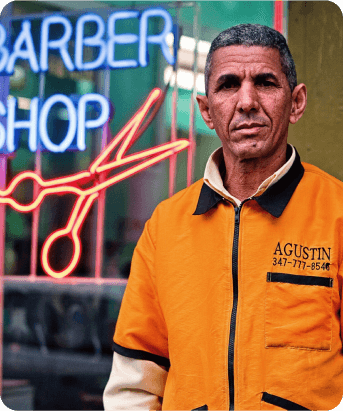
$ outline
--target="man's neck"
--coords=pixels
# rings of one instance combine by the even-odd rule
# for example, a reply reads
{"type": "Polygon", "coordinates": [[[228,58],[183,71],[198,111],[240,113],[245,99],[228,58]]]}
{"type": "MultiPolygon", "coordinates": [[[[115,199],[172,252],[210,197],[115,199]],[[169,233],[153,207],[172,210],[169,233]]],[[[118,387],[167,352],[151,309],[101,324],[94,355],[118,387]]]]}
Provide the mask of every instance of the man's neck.
{"type": "Polygon", "coordinates": [[[286,163],[286,149],[268,158],[257,158],[245,160],[243,159],[237,159],[231,156],[226,156],[224,153],[225,169],[224,186],[231,195],[242,201],[254,195],[262,182],[272,175],[286,163]]]}

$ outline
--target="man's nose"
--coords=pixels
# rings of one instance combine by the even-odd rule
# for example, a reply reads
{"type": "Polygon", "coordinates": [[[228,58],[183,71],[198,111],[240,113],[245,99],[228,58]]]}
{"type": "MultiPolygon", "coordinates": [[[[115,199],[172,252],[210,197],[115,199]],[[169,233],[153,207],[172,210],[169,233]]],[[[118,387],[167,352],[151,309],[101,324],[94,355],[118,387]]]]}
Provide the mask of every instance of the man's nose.
{"type": "Polygon", "coordinates": [[[258,98],[258,95],[253,84],[242,84],[238,92],[238,96],[237,109],[240,113],[244,112],[248,113],[252,111],[258,111],[260,106],[258,98]]]}

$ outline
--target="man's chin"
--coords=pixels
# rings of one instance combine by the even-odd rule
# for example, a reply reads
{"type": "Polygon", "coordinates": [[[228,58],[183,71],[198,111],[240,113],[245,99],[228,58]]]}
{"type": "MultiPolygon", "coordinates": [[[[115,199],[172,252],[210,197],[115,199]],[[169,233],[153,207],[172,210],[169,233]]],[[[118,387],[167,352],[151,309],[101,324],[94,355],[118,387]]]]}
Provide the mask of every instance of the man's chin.
{"type": "Polygon", "coordinates": [[[250,142],[245,142],[242,144],[238,144],[233,146],[231,151],[234,155],[236,157],[242,160],[247,160],[252,159],[261,158],[265,156],[267,151],[265,145],[260,141],[248,141],[250,142]]]}

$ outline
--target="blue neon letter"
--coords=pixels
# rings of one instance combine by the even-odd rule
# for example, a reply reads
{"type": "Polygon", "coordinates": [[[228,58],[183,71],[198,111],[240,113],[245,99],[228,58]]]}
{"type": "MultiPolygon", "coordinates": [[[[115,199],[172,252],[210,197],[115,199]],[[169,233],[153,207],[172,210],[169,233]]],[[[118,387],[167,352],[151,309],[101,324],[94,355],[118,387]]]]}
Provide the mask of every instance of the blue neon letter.
{"type": "Polygon", "coordinates": [[[8,74],[12,74],[16,60],[20,58],[29,60],[30,66],[33,72],[37,73],[39,70],[39,68],[36,56],[33,42],[31,34],[31,22],[26,20],[22,22],[22,29],[18,37],[15,42],[12,53],[8,61],[6,71],[8,74]],[[21,47],[26,43],[26,49],[22,50],[21,47]]]}
{"type": "Polygon", "coordinates": [[[0,24],[0,51],[1,55],[0,66],[0,72],[2,72],[5,68],[6,64],[8,60],[9,53],[7,48],[5,46],[4,48],[4,43],[6,40],[6,31],[4,27],[0,24]]]}
{"type": "Polygon", "coordinates": [[[61,94],[57,94],[48,98],[44,104],[41,111],[39,121],[39,128],[40,138],[44,145],[47,149],[53,152],[63,152],[69,147],[73,140],[75,136],[76,128],[76,110],[71,100],[66,96],[61,94]],[[68,111],[69,125],[68,130],[66,135],[63,141],[58,145],[53,143],[50,139],[47,130],[47,120],[51,107],[58,102],[64,103],[68,111]]]}
{"type": "Polygon", "coordinates": [[[147,43],[160,44],[163,54],[165,58],[169,64],[174,64],[174,57],[170,54],[169,47],[166,41],[166,37],[172,30],[172,19],[170,15],[166,10],[159,8],[154,8],[143,11],[140,22],[140,33],[139,56],[139,62],[142,67],[146,67],[148,63],[148,54],[147,43]],[[157,16],[161,17],[165,20],[165,25],[163,30],[160,34],[156,35],[148,35],[148,21],[149,17],[155,17],[157,16]]]}
{"type": "Polygon", "coordinates": [[[108,40],[107,47],[108,45],[107,59],[108,65],[112,68],[120,68],[137,67],[138,63],[136,60],[130,59],[115,61],[115,44],[130,44],[138,42],[138,36],[134,34],[126,33],[128,34],[119,34],[121,35],[115,33],[115,24],[117,20],[122,19],[137,18],[139,13],[136,11],[119,11],[111,14],[108,20],[108,40]]]}
{"type": "Polygon", "coordinates": [[[8,101],[8,109],[7,132],[7,148],[9,152],[15,151],[14,133],[15,129],[29,129],[29,146],[31,151],[34,151],[37,147],[37,129],[38,107],[38,97],[32,98],[30,106],[30,119],[22,121],[15,121],[16,99],[12,97],[8,101]]]}
{"type": "MultiPolygon", "coordinates": [[[[2,149],[4,145],[6,137],[6,133],[4,125],[0,122],[0,149],[2,149]]],[[[6,116],[6,109],[3,103],[0,100],[0,116],[6,116]]]]}
{"type": "Polygon", "coordinates": [[[105,59],[106,55],[106,42],[102,39],[105,29],[104,22],[100,16],[93,14],[86,14],[78,19],[76,27],[76,38],[75,63],[76,67],[80,70],[92,70],[96,69],[102,65],[105,59]],[[100,51],[98,56],[96,60],[89,62],[83,63],[83,45],[94,47],[99,47],[100,51]],[[90,21],[94,21],[97,25],[97,30],[96,34],[92,37],[88,37],[84,38],[84,27],[85,23],[90,21]]]}
{"type": "Polygon", "coordinates": [[[107,120],[109,116],[110,111],[109,104],[108,100],[103,96],[95,93],[86,94],[81,97],[79,101],[78,108],[78,122],[77,145],[78,149],[82,151],[86,149],[85,138],[85,129],[96,128],[102,126],[107,120]],[[90,120],[85,120],[86,114],[86,106],[88,102],[96,102],[100,103],[101,107],[101,112],[100,116],[96,119],[90,120]]]}
{"type": "Polygon", "coordinates": [[[42,71],[48,71],[48,49],[59,49],[61,57],[66,67],[70,71],[74,71],[74,66],[71,59],[67,49],[67,45],[70,38],[72,34],[72,26],[68,19],[62,16],[49,16],[43,20],[42,24],[41,33],[40,65],[42,71]],[[56,40],[49,40],[49,28],[51,24],[62,24],[65,30],[63,35],[60,39],[56,40]]]}

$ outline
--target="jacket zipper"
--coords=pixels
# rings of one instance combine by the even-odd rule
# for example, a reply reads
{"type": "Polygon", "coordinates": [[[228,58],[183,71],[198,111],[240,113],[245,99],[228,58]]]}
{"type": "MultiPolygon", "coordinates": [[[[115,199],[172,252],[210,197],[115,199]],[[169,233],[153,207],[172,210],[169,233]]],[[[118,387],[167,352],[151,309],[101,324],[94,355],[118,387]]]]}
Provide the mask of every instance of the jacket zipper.
{"type": "Polygon", "coordinates": [[[229,395],[230,405],[229,410],[234,410],[234,348],[235,344],[236,322],[237,313],[238,295],[238,246],[239,234],[240,214],[243,202],[242,201],[240,207],[235,207],[235,218],[234,233],[232,253],[232,271],[233,293],[233,303],[231,315],[230,328],[229,340],[228,355],[228,367],[229,389],[229,395]]]}

